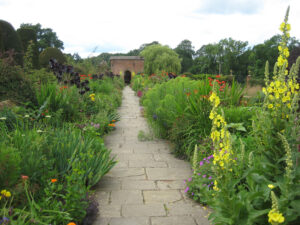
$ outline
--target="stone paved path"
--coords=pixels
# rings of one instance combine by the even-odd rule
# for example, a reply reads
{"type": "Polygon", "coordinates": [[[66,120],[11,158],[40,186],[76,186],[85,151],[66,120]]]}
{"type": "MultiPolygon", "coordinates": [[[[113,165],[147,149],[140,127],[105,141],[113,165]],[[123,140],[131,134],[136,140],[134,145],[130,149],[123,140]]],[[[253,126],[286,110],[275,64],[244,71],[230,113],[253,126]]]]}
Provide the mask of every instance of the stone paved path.
{"type": "Polygon", "coordinates": [[[184,192],[185,185],[183,181],[191,176],[192,172],[189,163],[175,158],[170,152],[170,147],[167,142],[161,141],[154,141],[140,142],[137,137],[140,130],[149,132],[147,122],[141,115],[140,111],[139,100],[127,85],[123,91],[123,98],[122,105],[119,109],[121,120],[116,123],[116,130],[105,138],[105,142],[107,145],[117,157],[118,162],[112,170],[102,178],[96,188],[96,197],[99,203],[99,215],[94,225],[203,225],[209,225],[207,218],[208,212],[199,205],[187,197],[184,192]]]}

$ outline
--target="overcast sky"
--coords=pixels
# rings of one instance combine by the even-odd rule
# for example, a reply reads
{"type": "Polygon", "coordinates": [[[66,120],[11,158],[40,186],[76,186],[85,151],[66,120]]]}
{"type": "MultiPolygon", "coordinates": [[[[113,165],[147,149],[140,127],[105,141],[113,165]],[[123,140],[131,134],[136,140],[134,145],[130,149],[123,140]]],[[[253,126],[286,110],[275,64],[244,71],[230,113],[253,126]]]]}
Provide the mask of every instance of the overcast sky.
{"type": "Polygon", "coordinates": [[[284,18],[287,7],[291,6],[289,20],[291,27],[291,35],[300,40],[300,0],[0,0],[0,19],[10,22],[16,30],[23,23],[41,24],[43,28],[51,28],[56,32],[59,39],[64,42],[65,53],[77,53],[82,57],[86,57],[104,52],[121,52],[125,53],[142,45],[153,41],[157,41],[174,49],[182,40],[187,39],[191,41],[196,50],[205,44],[217,42],[222,39],[231,37],[236,40],[248,41],[250,45],[261,43],[279,32],[279,27],[284,18]]]}

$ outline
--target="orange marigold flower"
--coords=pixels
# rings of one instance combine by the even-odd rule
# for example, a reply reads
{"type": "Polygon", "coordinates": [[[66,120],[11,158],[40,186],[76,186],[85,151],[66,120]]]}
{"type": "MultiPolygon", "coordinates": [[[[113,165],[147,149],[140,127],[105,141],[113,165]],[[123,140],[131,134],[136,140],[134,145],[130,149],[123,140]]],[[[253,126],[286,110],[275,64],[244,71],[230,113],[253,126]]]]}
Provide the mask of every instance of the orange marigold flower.
{"type": "Polygon", "coordinates": [[[66,225],[76,225],[76,223],[72,222],[71,222],[66,225]]]}
{"type": "Polygon", "coordinates": [[[53,183],[57,182],[57,179],[51,179],[52,184],[53,183]]]}
{"type": "Polygon", "coordinates": [[[191,93],[189,92],[188,92],[184,94],[188,95],[186,96],[189,97],[191,93]]]}
{"type": "Polygon", "coordinates": [[[116,122],[116,120],[112,120],[112,122],[116,122]]]}
{"type": "Polygon", "coordinates": [[[108,126],[113,127],[115,127],[115,124],[108,124],[108,126]]]}
{"type": "Polygon", "coordinates": [[[221,76],[220,75],[216,75],[216,78],[220,78],[221,76]]]}
{"type": "Polygon", "coordinates": [[[198,92],[199,91],[195,89],[194,92],[194,94],[197,94],[198,92]]]}

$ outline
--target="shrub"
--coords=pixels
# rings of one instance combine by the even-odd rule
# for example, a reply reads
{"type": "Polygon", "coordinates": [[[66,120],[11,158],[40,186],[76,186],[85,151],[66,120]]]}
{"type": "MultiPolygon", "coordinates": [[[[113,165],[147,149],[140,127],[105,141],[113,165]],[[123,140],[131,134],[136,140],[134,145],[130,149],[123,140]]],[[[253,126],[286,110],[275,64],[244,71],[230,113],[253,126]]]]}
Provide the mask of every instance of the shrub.
{"type": "Polygon", "coordinates": [[[5,21],[1,20],[0,21],[0,52],[5,52],[9,50],[14,50],[15,56],[14,54],[14,59],[18,65],[23,65],[23,54],[24,54],[23,50],[22,43],[19,36],[11,24],[5,21]]]}
{"type": "Polygon", "coordinates": [[[35,95],[34,90],[30,82],[26,78],[23,73],[21,69],[16,66],[11,66],[6,63],[2,60],[0,58],[0,101],[10,99],[15,101],[18,103],[23,103],[30,102],[35,105],[37,104],[36,96],[35,95]]]}
{"type": "Polygon", "coordinates": [[[62,64],[66,62],[66,58],[60,50],[56,48],[50,47],[48,47],[40,53],[39,58],[39,62],[42,67],[47,67],[49,64],[49,60],[52,58],[56,59],[58,62],[62,64]]]}
{"type": "Polygon", "coordinates": [[[36,90],[38,88],[42,85],[44,85],[48,83],[56,83],[56,78],[52,72],[49,72],[44,68],[37,70],[32,70],[27,73],[26,74],[25,76],[30,80],[36,90]]]}

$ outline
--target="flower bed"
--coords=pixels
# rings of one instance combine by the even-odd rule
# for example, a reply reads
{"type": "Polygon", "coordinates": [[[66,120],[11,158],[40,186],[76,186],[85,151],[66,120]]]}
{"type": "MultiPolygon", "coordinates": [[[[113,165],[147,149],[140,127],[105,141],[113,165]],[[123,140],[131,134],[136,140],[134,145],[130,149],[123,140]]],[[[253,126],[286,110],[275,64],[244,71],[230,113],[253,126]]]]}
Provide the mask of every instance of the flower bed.
{"type": "Polygon", "coordinates": [[[102,137],[107,133],[115,128],[115,122],[119,119],[115,109],[121,104],[121,91],[124,83],[118,78],[109,78],[93,79],[92,75],[83,78],[89,78],[89,86],[80,84],[87,83],[83,79],[76,83],[79,88],[66,81],[63,74],[59,83],[52,81],[36,85],[36,92],[37,106],[27,107],[18,106],[8,109],[6,108],[0,111],[0,216],[0,223],[9,224],[92,224],[97,212],[97,202],[92,198],[91,189],[116,163],[115,159],[110,156],[110,151],[105,147],[102,137]]]}

